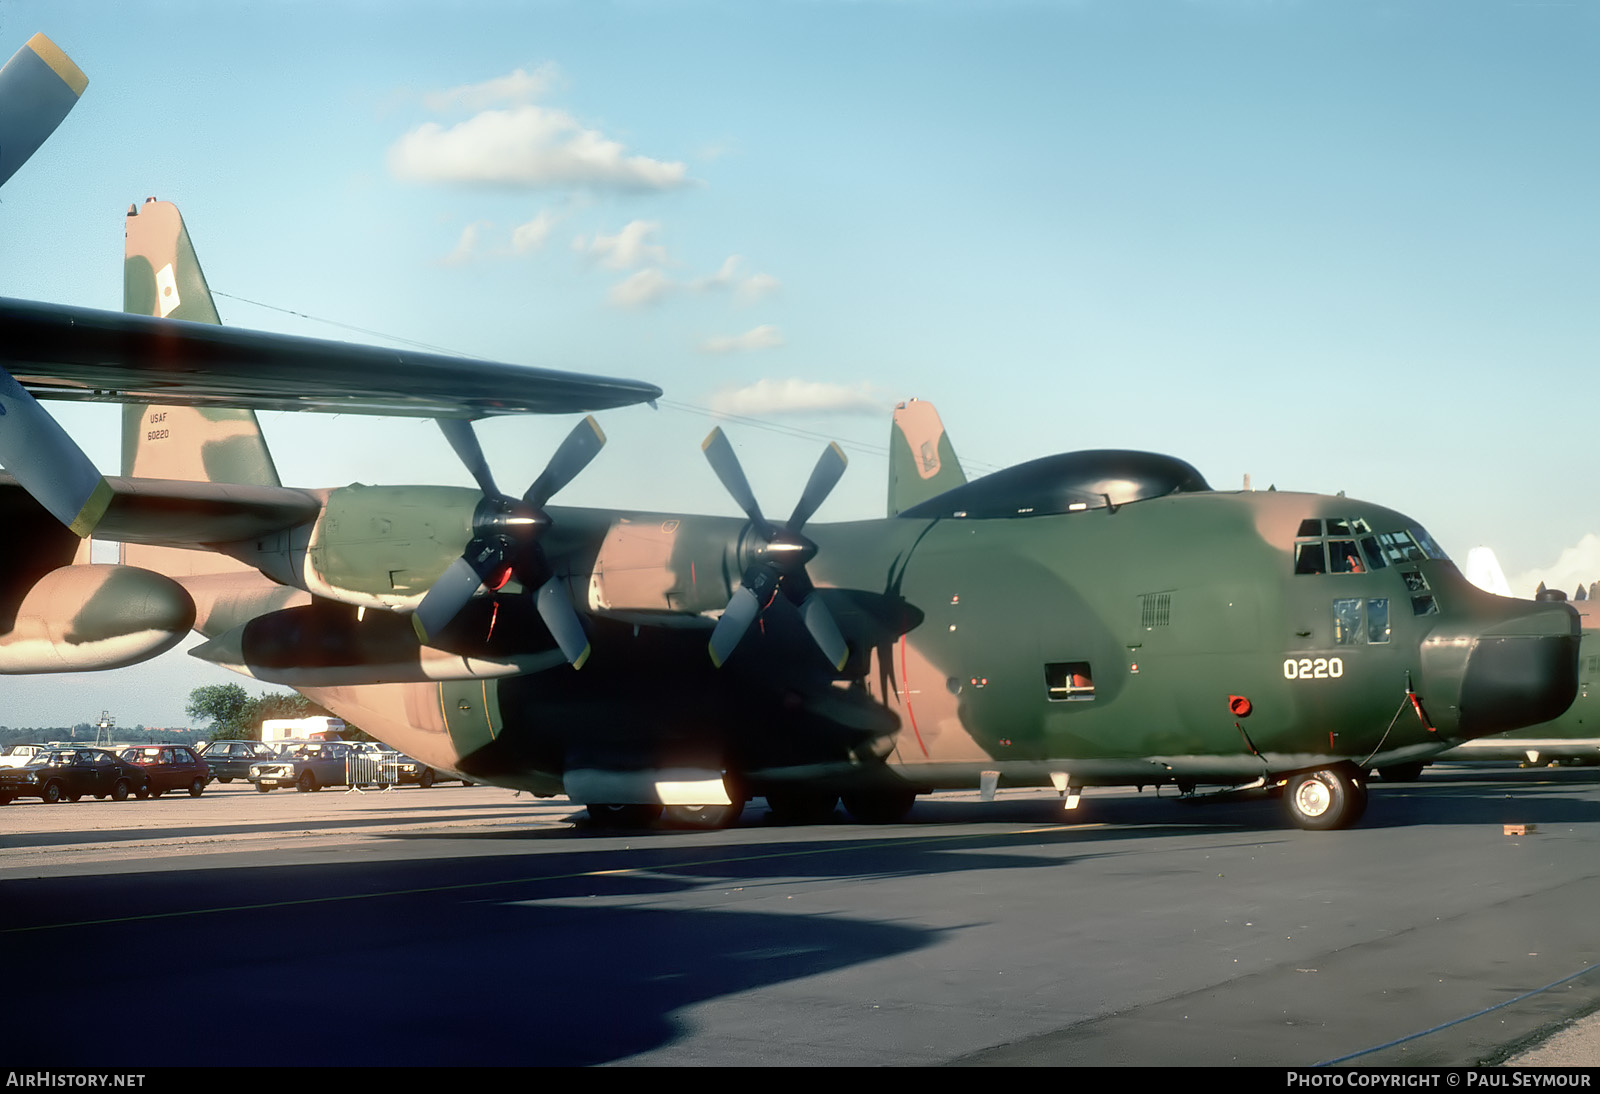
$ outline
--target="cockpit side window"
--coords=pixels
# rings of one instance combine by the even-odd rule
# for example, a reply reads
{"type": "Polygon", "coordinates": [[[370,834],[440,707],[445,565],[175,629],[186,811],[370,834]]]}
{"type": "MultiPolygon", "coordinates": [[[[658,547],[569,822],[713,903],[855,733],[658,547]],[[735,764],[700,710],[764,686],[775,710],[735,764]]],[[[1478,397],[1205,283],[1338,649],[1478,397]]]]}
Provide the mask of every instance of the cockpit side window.
{"type": "Polygon", "coordinates": [[[1295,574],[1320,574],[1326,572],[1324,544],[1319,541],[1307,543],[1296,543],[1295,548],[1295,574]]]}

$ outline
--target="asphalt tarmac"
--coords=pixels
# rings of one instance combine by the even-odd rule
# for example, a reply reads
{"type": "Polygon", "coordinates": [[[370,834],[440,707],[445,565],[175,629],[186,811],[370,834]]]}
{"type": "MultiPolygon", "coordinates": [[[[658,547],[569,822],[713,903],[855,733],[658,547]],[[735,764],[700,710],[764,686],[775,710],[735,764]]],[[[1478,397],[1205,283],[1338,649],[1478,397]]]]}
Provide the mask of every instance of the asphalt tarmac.
{"type": "Polygon", "coordinates": [[[246,785],[212,786],[202,798],[44,805],[26,799],[0,809],[0,947],[12,1020],[4,1054],[8,1068],[131,1068],[167,1065],[1313,1065],[1469,1065],[1502,1062],[1564,1030],[1577,1047],[1561,1062],[1600,1065],[1587,1015],[1600,1006],[1600,779],[1593,769],[1532,770],[1431,769],[1418,784],[1377,784],[1360,828],[1313,834],[1288,827],[1274,801],[1233,801],[1192,806],[1126,791],[1090,791],[1071,815],[1051,793],[1004,792],[994,804],[955,794],[921,800],[903,825],[778,827],[757,799],[736,828],[718,832],[594,830],[573,806],[486,787],[256,794],[246,785]],[[1529,835],[1506,835],[1505,824],[1534,825],[1529,835]]]}

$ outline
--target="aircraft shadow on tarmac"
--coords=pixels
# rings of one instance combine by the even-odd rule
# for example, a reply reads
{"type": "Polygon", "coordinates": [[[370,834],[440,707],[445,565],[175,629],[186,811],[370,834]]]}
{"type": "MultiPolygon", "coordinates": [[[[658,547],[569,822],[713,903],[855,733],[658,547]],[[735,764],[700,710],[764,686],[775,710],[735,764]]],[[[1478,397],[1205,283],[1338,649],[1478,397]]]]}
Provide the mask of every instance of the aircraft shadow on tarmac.
{"type": "Polygon", "coordinates": [[[28,1013],[39,1028],[115,1029],[125,1026],[131,1010],[176,1013],[203,1005],[222,1025],[194,1016],[184,1036],[33,1038],[26,1066],[261,1065],[586,1065],[624,1058],[675,1041],[683,1028],[675,1012],[704,1000],[896,955],[930,944],[938,932],[826,915],[617,906],[606,898],[647,898],[695,884],[691,880],[594,873],[619,864],[613,854],[572,857],[487,857],[56,878],[13,882],[1,915],[15,974],[31,986],[28,1013]],[[148,958],[176,951],[194,956],[187,971],[166,960],[153,977],[148,958]],[[70,921],[81,925],[14,933],[19,925],[70,921]],[[559,877],[528,877],[531,870],[554,865],[559,877]]]}
{"type": "Polygon", "coordinates": [[[444,840],[450,851],[375,861],[125,873],[12,880],[0,916],[15,982],[30,984],[28,1012],[43,1027],[113,1028],[125,1022],[130,999],[157,1012],[204,1004],[234,1029],[287,1031],[286,1015],[303,1024],[286,1036],[157,1038],[147,1051],[129,1040],[37,1039],[27,1066],[466,1064],[584,1065],[619,1060],[675,1042],[688,1030],[679,1012],[699,1002],[904,954],[936,943],[946,931],[829,912],[836,887],[855,879],[931,876],[960,887],[988,870],[1060,869],[1109,851],[1039,855],[1040,845],[1079,834],[1060,831],[947,831],[930,824],[911,833],[829,832],[827,826],[746,842],[649,838],[607,848],[583,839],[506,854],[453,854],[467,836],[457,832],[396,836],[401,840],[444,840]],[[775,878],[795,902],[780,912],[762,910],[765,883],[775,878]],[[196,956],[185,970],[166,962],[157,977],[138,956],[175,952],[196,956]],[[734,910],[665,907],[678,894],[734,910]]]}

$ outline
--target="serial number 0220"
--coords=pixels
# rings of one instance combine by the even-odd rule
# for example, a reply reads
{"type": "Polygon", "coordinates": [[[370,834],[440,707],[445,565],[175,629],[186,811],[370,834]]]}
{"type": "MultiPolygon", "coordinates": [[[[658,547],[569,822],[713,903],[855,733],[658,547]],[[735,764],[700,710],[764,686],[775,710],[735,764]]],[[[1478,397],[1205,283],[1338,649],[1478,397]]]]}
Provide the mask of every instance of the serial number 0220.
{"type": "Polygon", "coordinates": [[[1288,679],[1335,679],[1343,676],[1343,668],[1342,657],[1314,658],[1286,659],[1283,664],[1284,677],[1288,679]]]}

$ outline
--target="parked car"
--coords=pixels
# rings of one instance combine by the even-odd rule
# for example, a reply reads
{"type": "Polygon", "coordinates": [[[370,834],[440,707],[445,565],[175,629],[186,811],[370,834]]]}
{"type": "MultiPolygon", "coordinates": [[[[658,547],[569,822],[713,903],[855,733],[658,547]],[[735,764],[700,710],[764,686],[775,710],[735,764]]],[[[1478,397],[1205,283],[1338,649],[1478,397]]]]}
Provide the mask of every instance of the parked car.
{"type": "MultiPolygon", "coordinates": [[[[408,756],[401,754],[396,762],[400,785],[414,784],[424,789],[430,788],[438,782],[456,778],[456,776],[441,773],[430,767],[408,756]]],[[[464,786],[477,785],[469,779],[464,778],[460,780],[464,786]]]]}
{"type": "Polygon", "coordinates": [[[247,740],[223,740],[209,742],[201,751],[200,757],[207,765],[212,775],[219,783],[228,783],[235,779],[248,779],[251,765],[264,760],[276,758],[278,754],[270,746],[259,741],[247,740]]]}
{"type": "Polygon", "coordinates": [[[264,759],[251,764],[248,778],[263,793],[282,787],[294,786],[301,791],[314,791],[324,786],[347,785],[347,761],[354,751],[347,742],[310,741],[301,743],[271,759],[264,759]]]}
{"type": "Polygon", "coordinates": [[[0,767],[19,767],[31,762],[36,757],[45,752],[49,751],[49,746],[40,744],[15,744],[0,749],[0,767]]]}
{"type": "Polygon", "coordinates": [[[191,797],[200,797],[211,777],[207,763],[196,756],[187,746],[167,744],[126,747],[119,754],[120,759],[141,769],[146,773],[151,797],[159,797],[168,790],[186,789],[191,797]]]}
{"type": "Polygon", "coordinates": [[[148,777],[142,770],[101,749],[79,748],[52,750],[41,754],[31,762],[20,767],[0,769],[0,806],[20,797],[38,797],[48,804],[64,800],[77,801],[85,794],[122,801],[133,795],[144,799],[150,792],[148,777]]]}

